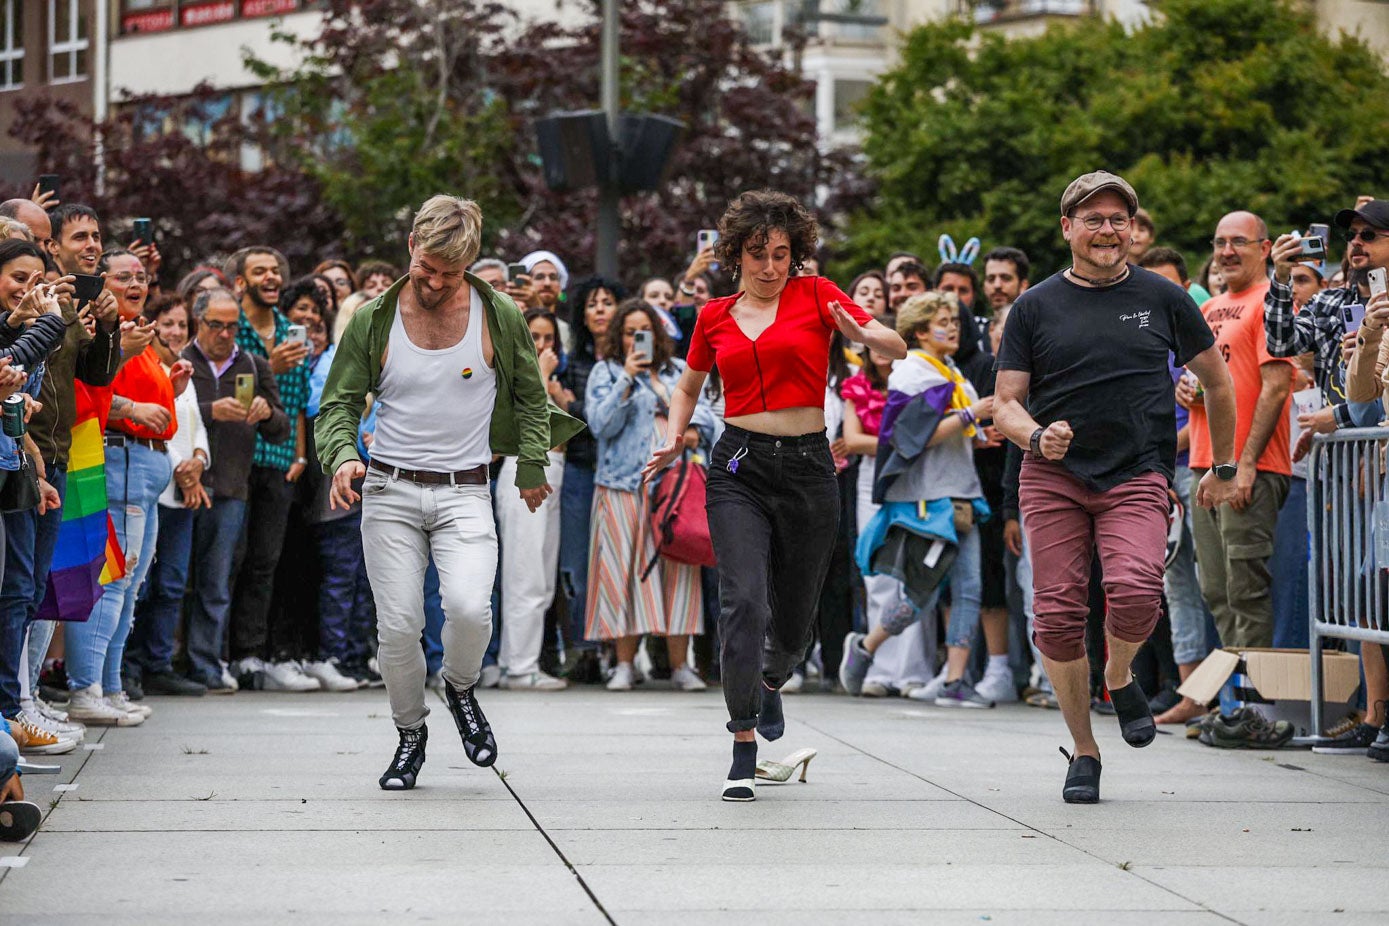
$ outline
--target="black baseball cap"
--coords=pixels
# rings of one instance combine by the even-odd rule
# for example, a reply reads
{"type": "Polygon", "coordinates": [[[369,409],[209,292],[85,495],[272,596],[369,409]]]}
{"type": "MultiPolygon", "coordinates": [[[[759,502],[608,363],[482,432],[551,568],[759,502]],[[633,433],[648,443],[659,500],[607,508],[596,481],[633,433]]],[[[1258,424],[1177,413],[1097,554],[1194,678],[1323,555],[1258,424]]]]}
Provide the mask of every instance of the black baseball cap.
{"type": "Polygon", "coordinates": [[[1338,227],[1349,228],[1354,219],[1359,218],[1371,226],[1380,229],[1389,229],[1389,200],[1370,200],[1358,208],[1341,210],[1335,216],[1333,221],[1338,227]]]}

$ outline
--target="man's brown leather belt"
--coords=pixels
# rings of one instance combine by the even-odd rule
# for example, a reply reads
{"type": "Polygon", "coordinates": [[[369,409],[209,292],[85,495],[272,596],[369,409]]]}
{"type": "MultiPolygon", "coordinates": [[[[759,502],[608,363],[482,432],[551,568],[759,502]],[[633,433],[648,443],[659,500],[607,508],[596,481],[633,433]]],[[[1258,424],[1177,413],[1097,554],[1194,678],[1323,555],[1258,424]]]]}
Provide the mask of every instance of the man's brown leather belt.
{"type": "Polygon", "coordinates": [[[167,444],[164,440],[141,438],[128,435],[110,433],[105,433],[103,437],[105,446],[114,447],[123,447],[137,444],[162,453],[167,453],[167,444]]]}
{"type": "Polygon", "coordinates": [[[489,484],[488,466],[483,465],[467,470],[450,473],[442,473],[411,470],[386,464],[373,459],[368,466],[373,469],[401,479],[427,485],[465,485],[484,486],[489,484]]]}

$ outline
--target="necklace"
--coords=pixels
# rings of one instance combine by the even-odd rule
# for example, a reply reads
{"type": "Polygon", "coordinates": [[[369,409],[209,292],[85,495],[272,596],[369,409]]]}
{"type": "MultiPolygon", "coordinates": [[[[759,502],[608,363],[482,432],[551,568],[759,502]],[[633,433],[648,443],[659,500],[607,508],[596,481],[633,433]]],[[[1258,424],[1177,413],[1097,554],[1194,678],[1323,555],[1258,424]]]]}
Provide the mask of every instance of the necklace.
{"type": "Polygon", "coordinates": [[[1129,273],[1129,269],[1126,264],[1122,271],[1118,274],[1111,278],[1097,279],[1087,277],[1079,273],[1073,268],[1068,268],[1067,271],[1073,277],[1095,287],[1103,287],[1116,284],[1126,278],[1129,273]]]}

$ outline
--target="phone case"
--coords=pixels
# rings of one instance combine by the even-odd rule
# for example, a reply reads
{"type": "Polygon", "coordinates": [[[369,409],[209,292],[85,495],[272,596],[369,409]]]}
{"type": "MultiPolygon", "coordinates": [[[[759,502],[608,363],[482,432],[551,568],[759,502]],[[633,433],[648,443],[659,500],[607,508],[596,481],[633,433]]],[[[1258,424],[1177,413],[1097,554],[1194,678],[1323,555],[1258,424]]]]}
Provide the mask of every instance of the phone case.
{"type": "Polygon", "coordinates": [[[255,382],[253,374],[237,374],[235,389],[235,399],[245,407],[249,408],[255,396],[255,382]]]}

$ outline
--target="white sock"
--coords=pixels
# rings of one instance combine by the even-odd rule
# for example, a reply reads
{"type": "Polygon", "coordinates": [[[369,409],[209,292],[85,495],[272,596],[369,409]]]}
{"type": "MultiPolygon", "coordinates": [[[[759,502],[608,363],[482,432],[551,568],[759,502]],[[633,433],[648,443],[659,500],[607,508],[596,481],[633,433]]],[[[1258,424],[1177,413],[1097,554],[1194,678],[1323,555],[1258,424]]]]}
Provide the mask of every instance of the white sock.
{"type": "Polygon", "coordinates": [[[1009,674],[1008,655],[990,655],[987,662],[986,675],[1005,674],[1009,674]]]}

